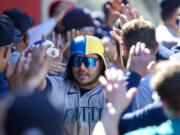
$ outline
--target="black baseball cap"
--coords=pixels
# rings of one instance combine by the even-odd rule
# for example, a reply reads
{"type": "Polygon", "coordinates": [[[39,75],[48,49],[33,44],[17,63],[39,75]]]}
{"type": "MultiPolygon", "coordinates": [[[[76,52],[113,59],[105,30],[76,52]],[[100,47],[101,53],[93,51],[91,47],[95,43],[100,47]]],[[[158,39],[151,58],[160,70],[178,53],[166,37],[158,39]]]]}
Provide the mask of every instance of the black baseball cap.
{"type": "Polygon", "coordinates": [[[171,11],[174,10],[174,9],[179,7],[180,5],[180,0],[161,0],[160,3],[160,8],[161,12],[167,11],[171,11]]]}
{"type": "Polygon", "coordinates": [[[21,36],[20,38],[21,32],[17,29],[16,29],[13,21],[8,16],[4,15],[1,14],[0,17],[0,46],[4,46],[8,45],[12,43],[17,43],[22,42],[21,36]]]}
{"type": "Polygon", "coordinates": [[[6,11],[2,12],[11,18],[14,22],[15,23],[15,27],[21,31],[22,35],[26,33],[29,28],[32,27],[35,22],[35,20],[23,11],[17,8],[13,8],[15,9],[5,10],[6,11]]]}
{"type": "Polygon", "coordinates": [[[94,28],[95,26],[94,20],[93,19],[91,15],[89,10],[81,8],[76,8],[72,10],[67,13],[64,17],[62,21],[62,26],[64,30],[65,31],[72,30],[70,29],[75,29],[79,30],[84,28],[86,27],[90,27],[94,28]]]}
{"type": "Polygon", "coordinates": [[[7,112],[5,120],[5,129],[6,135],[25,135],[29,133],[27,132],[36,132],[38,131],[44,135],[60,135],[62,131],[62,122],[63,120],[62,113],[57,110],[54,107],[49,100],[48,97],[42,94],[38,93],[34,93],[29,95],[18,96],[15,98],[13,102],[8,109],[7,112]]]}

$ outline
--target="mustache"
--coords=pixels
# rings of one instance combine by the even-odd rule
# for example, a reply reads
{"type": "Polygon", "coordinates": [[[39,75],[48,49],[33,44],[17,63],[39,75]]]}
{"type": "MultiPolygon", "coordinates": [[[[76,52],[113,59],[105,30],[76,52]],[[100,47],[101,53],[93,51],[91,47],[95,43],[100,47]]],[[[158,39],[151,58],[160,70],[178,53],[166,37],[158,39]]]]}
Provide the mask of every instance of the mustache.
{"type": "Polygon", "coordinates": [[[89,75],[89,73],[83,70],[78,70],[77,72],[78,74],[89,75]]]}

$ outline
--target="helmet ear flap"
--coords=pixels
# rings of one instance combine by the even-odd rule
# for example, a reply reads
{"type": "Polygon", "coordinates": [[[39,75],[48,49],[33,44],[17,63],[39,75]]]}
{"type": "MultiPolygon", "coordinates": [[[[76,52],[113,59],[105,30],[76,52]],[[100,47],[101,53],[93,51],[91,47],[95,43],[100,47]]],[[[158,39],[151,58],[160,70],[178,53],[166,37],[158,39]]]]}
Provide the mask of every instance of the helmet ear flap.
{"type": "Polygon", "coordinates": [[[99,62],[100,66],[101,71],[102,70],[104,66],[102,58],[98,55],[99,62]]]}

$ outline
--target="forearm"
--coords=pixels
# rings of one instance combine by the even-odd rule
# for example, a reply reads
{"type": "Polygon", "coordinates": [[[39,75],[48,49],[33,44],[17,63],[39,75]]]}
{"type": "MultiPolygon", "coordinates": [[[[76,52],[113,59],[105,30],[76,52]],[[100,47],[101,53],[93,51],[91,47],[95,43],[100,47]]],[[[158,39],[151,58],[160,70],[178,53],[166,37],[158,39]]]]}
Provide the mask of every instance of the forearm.
{"type": "Polygon", "coordinates": [[[44,90],[46,88],[47,82],[46,77],[38,87],[38,90],[44,90]]]}
{"type": "Polygon", "coordinates": [[[102,119],[102,123],[104,127],[105,131],[107,135],[118,135],[118,128],[119,116],[121,115],[114,115],[107,111],[108,112],[105,112],[102,119]]]}
{"type": "Polygon", "coordinates": [[[122,62],[122,58],[119,56],[117,56],[117,58],[114,62],[115,65],[120,69],[124,71],[125,71],[125,68],[122,62]]]}
{"type": "Polygon", "coordinates": [[[93,135],[100,135],[98,134],[105,135],[117,135],[119,134],[118,129],[118,125],[120,117],[122,113],[122,110],[120,113],[114,114],[113,114],[108,111],[105,111],[103,115],[101,121],[100,121],[97,123],[95,128],[93,132],[93,135]]]}
{"type": "Polygon", "coordinates": [[[16,90],[14,91],[16,92],[21,91],[22,92],[23,91],[29,93],[30,91],[30,93],[36,90],[36,89],[41,90],[45,89],[47,83],[46,78],[41,82],[43,83],[41,83],[37,85],[36,86],[37,82],[36,81],[38,80],[34,79],[31,79],[24,81],[22,85],[16,90]]]}

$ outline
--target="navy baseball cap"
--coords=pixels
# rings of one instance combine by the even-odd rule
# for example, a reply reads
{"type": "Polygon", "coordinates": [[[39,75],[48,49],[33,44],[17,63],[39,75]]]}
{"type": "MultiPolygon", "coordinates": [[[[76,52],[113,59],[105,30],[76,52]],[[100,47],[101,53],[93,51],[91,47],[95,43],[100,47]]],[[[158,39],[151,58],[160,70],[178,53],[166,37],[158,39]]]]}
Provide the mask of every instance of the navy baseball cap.
{"type": "Polygon", "coordinates": [[[21,33],[17,28],[16,30],[14,23],[8,16],[4,15],[0,15],[0,46],[4,46],[8,45],[12,43],[17,43],[22,42],[21,36],[20,38],[21,33]]]}
{"type": "Polygon", "coordinates": [[[168,11],[172,11],[174,9],[179,7],[180,5],[180,0],[161,0],[160,3],[160,8],[161,12],[168,11]]]}
{"type": "Polygon", "coordinates": [[[34,132],[35,133],[30,135],[36,135],[34,134],[38,132],[42,135],[60,135],[62,132],[63,123],[62,122],[63,120],[62,113],[57,110],[56,109],[49,100],[48,97],[42,94],[38,93],[32,93],[34,94],[27,95],[17,96],[14,100],[13,102],[8,109],[5,121],[5,129],[6,135],[26,135],[31,132],[31,133],[34,132]]]}
{"type": "Polygon", "coordinates": [[[64,29],[64,31],[67,31],[73,29],[73,28],[78,30],[82,29],[86,27],[90,27],[94,28],[95,26],[94,20],[93,19],[91,15],[89,10],[80,8],[76,8],[72,10],[67,13],[64,17],[62,21],[62,26],[64,29]]]}
{"type": "Polygon", "coordinates": [[[32,27],[35,22],[35,21],[32,17],[28,16],[25,12],[17,8],[13,8],[15,9],[5,10],[6,11],[2,12],[11,18],[14,22],[15,23],[15,27],[21,31],[22,35],[26,33],[29,28],[32,27]]]}

